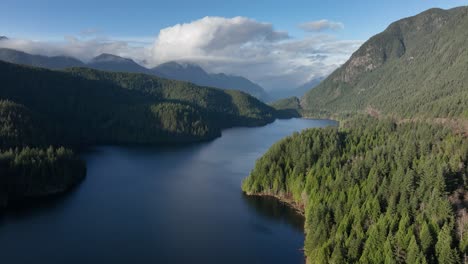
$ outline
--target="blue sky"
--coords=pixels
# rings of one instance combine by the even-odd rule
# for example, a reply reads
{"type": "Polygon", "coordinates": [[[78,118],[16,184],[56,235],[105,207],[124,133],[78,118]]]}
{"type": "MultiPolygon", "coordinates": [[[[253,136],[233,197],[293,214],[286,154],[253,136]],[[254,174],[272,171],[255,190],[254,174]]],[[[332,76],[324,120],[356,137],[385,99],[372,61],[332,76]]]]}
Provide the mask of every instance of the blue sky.
{"type": "Polygon", "coordinates": [[[360,0],[355,1],[343,0],[314,1],[310,0],[288,1],[261,1],[247,0],[225,1],[208,0],[188,1],[143,1],[139,0],[127,1],[106,1],[88,0],[74,1],[52,0],[41,1],[9,0],[1,0],[0,33],[11,36],[35,38],[60,38],[65,35],[76,34],[85,29],[98,29],[112,36],[119,37],[147,37],[156,36],[160,29],[179,23],[189,22],[207,16],[219,16],[226,17],[243,16],[266,22],[272,23],[276,29],[289,31],[293,36],[302,34],[297,28],[298,24],[313,20],[326,19],[343,22],[345,29],[340,34],[343,38],[365,39],[384,29],[391,22],[404,17],[416,14],[431,7],[449,8],[462,5],[467,5],[468,1],[460,0],[394,0],[390,1],[360,0]]]}
{"type": "Polygon", "coordinates": [[[290,88],[313,78],[327,74],[344,62],[359,45],[373,35],[382,31],[393,21],[416,14],[433,7],[449,8],[468,4],[468,0],[392,0],[378,1],[374,0],[282,1],[261,1],[247,0],[225,1],[204,0],[192,1],[113,1],[83,0],[79,1],[49,0],[45,1],[0,0],[0,35],[5,35],[18,41],[4,42],[4,46],[44,55],[70,55],[85,60],[102,52],[106,52],[132,58],[149,67],[168,60],[186,60],[199,63],[209,71],[243,75],[270,89],[290,88]],[[303,30],[299,25],[310,22],[314,25],[323,19],[340,26],[326,30],[303,30]],[[279,37],[283,33],[287,34],[286,38],[279,37]],[[185,22],[183,27],[174,26],[185,22]]]}

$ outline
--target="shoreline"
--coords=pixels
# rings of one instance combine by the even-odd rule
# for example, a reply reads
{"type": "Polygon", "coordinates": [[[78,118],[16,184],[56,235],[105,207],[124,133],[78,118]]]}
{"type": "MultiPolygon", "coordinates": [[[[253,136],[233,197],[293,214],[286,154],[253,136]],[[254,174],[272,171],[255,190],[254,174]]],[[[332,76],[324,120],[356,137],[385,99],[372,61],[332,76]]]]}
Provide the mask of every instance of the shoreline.
{"type": "Polygon", "coordinates": [[[303,204],[296,203],[294,200],[286,198],[282,196],[265,193],[251,193],[243,191],[247,196],[267,197],[271,197],[274,198],[283,203],[292,209],[297,213],[304,217],[305,217],[305,213],[304,206],[303,204]]]}

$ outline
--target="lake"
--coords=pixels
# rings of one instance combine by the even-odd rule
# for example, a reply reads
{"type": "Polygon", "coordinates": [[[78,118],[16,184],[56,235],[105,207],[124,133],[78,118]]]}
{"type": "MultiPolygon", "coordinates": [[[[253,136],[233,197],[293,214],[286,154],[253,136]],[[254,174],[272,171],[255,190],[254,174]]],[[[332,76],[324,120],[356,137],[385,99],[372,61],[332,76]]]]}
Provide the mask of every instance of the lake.
{"type": "Polygon", "coordinates": [[[0,217],[0,253],[2,263],[232,263],[304,263],[302,249],[304,240],[303,218],[285,205],[271,198],[247,197],[241,192],[241,182],[253,168],[256,160],[275,142],[288,135],[306,128],[336,125],[334,121],[322,120],[291,119],[277,121],[264,127],[248,128],[236,128],[224,130],[221,137],[210,142],[174,147],[97,147],[84,154],[88,170],[87,177],[81,184],[65,195],[38,204],[33,207],[11,210],[0,217]]]}

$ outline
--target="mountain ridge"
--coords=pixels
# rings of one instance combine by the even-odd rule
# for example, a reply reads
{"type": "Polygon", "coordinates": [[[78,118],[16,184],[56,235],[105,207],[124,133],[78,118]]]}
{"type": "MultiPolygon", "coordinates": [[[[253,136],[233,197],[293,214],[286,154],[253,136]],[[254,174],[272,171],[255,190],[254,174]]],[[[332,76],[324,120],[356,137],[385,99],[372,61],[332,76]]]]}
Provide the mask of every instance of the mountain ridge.
{"type": "Polygon", "coordinates": [[[465,29],[468,25],[468,7],[461,7],[448,10],[430,9],[418,15],[402,19],[391,24],[382,32],[374,36],[364,43],[351,57],[348,61],[335,71],[317,87],[309,91],[300,101],[308,116],[328,116],[364,112],[370,107],[376,109],[385,115],[393,115],[402,118],[410,118],[414,116],[429,117],[468,117],[468,77],[465,73],[465,66],[468,62],[468,53],[464,47],[468,41],[468,34],[465,29]]]}
{"type": "Polygon", "coordinates": [[[12,63],[21,64],[52,69],[62,69],[74,67],[88,67],[94,69],[106,71],[118,72],[141,73],[153,75],[158,77],[171,79],[191,82],[198,85],[226,89],[232,89],[246,92],[264,101],[268,101],[268,96],[264,89],[246,78],[241,76],[229,75],[223,73],[211,74],[206,72],[202,67],[197,64],[191,63],[185,63],[173,61],[164,63],[150,69],[140,65],[131,59],[107,53],[103,53],[95,57],[86,63],[72,57],[66,56],[56,56],[52,57],[40,55],[34,55],[24,52],[12,49],[4,48],[0,48],[0,60],[12,63]]]}

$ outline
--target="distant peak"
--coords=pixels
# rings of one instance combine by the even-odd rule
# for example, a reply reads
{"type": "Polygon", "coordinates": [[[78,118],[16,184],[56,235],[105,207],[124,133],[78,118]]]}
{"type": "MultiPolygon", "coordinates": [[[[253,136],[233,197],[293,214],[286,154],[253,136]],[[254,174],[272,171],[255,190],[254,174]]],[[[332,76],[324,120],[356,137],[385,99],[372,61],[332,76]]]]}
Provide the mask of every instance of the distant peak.
{"type": "Polygon", "coordinates": [[[7,40],[9,39],[5,36],[0,36],[0,41],[3,40],[7,40]]]}
{"type": "Polygon", "coordinates": [[[202,69],[202,67],[197,64],[189,62],[179,62],[180,65],[185,68],[197,68],[202,69]]]}
{"type": "Polygon", "coordinates": [[[121,57],[116,55],[106,53],[102,53],[104,54],[101,54],[92,59],[92,62],[133,62],[133,60],[126,58],[121,57]]]}

